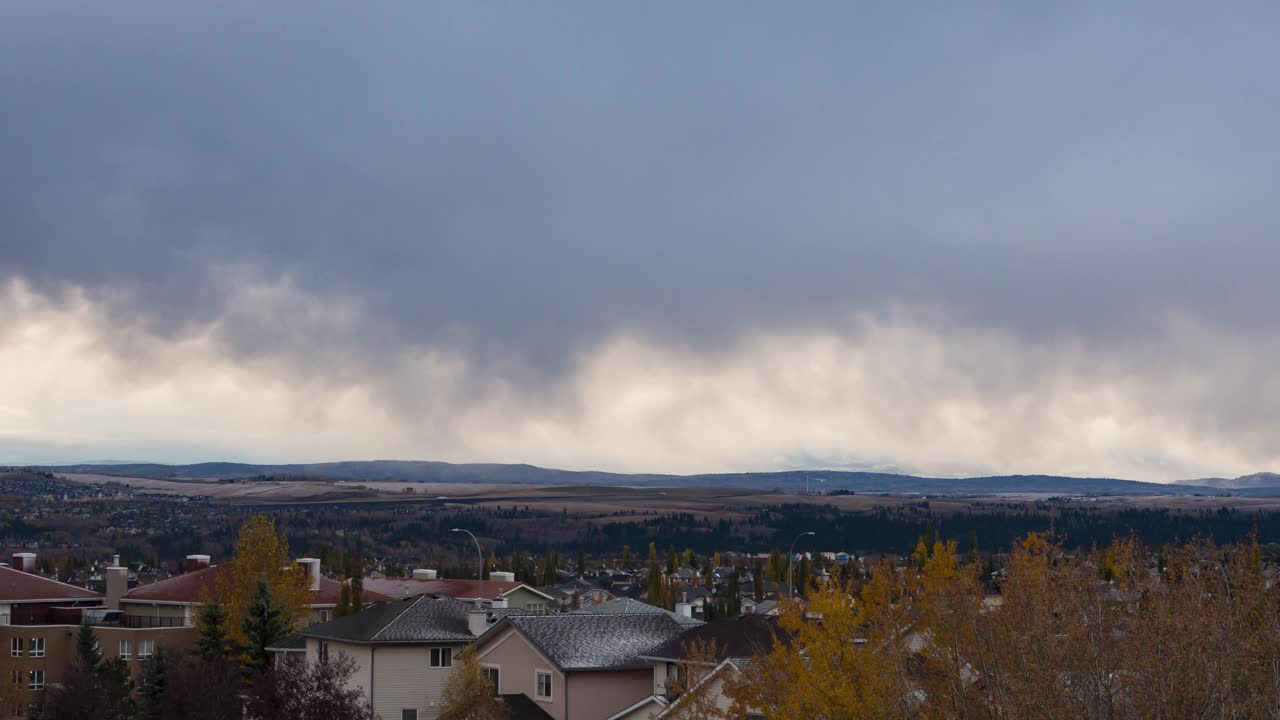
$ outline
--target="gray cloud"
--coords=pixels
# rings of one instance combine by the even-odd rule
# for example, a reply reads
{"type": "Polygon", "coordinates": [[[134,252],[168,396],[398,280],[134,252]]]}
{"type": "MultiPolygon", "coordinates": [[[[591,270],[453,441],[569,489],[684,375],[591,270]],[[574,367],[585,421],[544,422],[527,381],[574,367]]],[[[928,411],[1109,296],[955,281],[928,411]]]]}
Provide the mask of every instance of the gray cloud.
{"type": "MultiPolygon", "coordinates": [[[[1182,352],[1166,320],[1184,316],[1247,345],[1275,339],[1279,248],[1272,208],[1280,157],[1273,135],[1280,118],[1267,5],[1232,15],[1209,8],[1102,4],[1045,12],[939,7],[884,11],[840,3],[787,8],[762,4],[399,7],[395,14],[347,4],[181,6],[173,3],[54,4],[7,5],[0,28],[0,92],[6,111],[0,149],[0,275],[52,298],[83,289],[113,325],[173,339],[212,327],[222,352],[320,378],[385,377],[386,404],[412,406],[439,392],[398,376],[404,355],[435,349],[461,353],[477,371],[515,383],[532,397],[557,390],[583,357],[619,336],[636,336],[683,353],[728,354],[762,333],[838,333],[857,339],[851,313],[892,321],[897,307],[930,308],[934,331],[1001,332],[1032,352],[1069,340],[1095,352],[1182,352]],[[262,287],[288,287],[288,294],[254,295],[262,287]]],[[[1255,431],[1277,420],[1231,402],[1215,415],[1244,414],[1255,431]]],[[[1022,388],[1045,380],[1024,367],[1009,383],[1022,388]]]]}

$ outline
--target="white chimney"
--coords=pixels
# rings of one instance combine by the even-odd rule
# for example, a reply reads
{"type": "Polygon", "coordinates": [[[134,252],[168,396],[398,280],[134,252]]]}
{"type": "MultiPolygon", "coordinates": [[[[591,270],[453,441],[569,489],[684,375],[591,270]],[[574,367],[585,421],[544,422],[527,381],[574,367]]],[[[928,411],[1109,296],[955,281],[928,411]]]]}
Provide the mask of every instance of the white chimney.
{"type": "Polygon", "coordinates": [[[301,566],[306,574],[309,590],[317,592],[320,588],[320,582],[321,574],[320,570],[321,562],[319,558],[299,558],[296,562],[301,566]]]}
{"type": "Polygon", "coordinates": [[[488,627],[488,615],[487,611],[480,609],[469,611],[467,618],[468,620],[468,628],[472,635],[478,636],[484,633],[488,627]]]}
{"type": "Polygon", "coordinates": [[[114,555],[111,567],[105,568],[106,604],[111,609],[116,610],[120,609],[120,599],[127,592],[128,584],[128,568],[120,566],[119,555],[114,555]]]}
{"type": "Polygon", "coordinates": [[[498,597],[493,599],[491,603],[491,607],[497,609],[501,609],[508,608],[508,599],[505,597],[498,597]]]}
{"type": "Polygon", "coordinates": [[[14,569],[28,573],[36,574],[36,563],[37,557],[35,553],[25,552],[13,553],[12,560],[12,565],[14,569]]]}
{"type": "Polygon", "coordinates": [[[433,569],[415,569],[412,573],[412,578],[416,580],[433,580],[437,579],[437,571],[433,569]]]}
{"type": "Polygon", "coordinates": [[[682,602],[675,604],[675,611],[676,613],[686,617],[693,617],[693,607],[692,603],[682,602]]]}
{"type": "Polygon", "coordinates": [[[211,559],[209,555],[197,554],[187,556],[184,568],[184,572],[194,572],[206,568],[210,566],[211,559]]]}
{"type": "Polygon", "coordinates": [[[511,582],[515,580],[515,576],[513,572],[503,571],[491,571],[489,579],[493,581],[502,581],[511,582]]]}

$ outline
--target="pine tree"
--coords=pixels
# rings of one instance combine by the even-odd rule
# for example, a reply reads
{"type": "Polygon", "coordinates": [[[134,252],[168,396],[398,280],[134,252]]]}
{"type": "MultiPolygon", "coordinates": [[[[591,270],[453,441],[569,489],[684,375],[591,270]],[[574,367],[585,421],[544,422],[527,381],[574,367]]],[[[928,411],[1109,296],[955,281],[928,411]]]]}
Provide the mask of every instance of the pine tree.
{"type": "Polygon", "coordinates": [[[208,662],[222,661],[235,655],[236,650],[229,636],[227,625],[228,614],[225,607],[219,602],[213,601],[202,606],[197,621],[198,634],[193,651],[195,655],[208,662]]]}
{"type": "Polygon", "coordinates": [[[967,561],[970,566],[977,566],[980,560],[978,548],[977,535],[976,530],[972,530],[970,534],[967,553],[967,561]]]}
{"type": "Polygon", "coordinates": [[[741,599],[738,575],[735,569],[730,575],[727,585],[727,592],[726,615],[733,617],[738,615],[741,610],[741,599]]]}
{"type": "Polygon", "coordinates": [[[90,673],[95,673],[101,667],[102,659],[100,645],[92,626],[85,622],[80,626],[76,646],[78,660],[82,669],[90,673]]]}
{"type": "Polygon", "coordinates": [[[622,551],[622,565],[624,569],[630,569],[632,561],[631,550],[630,545],[624,545],[622,551]]]}
{"type": "Polygon", "coordinates": [[[107,711],[104,716],[108,720],[126,720],[134,717],[135,704],[133,698],[133,684],[128,662],[118,657],[103,661],[98,672],[98,680],[107,704],[107,711]]]}
{"type": "Polygon", "coordinates": [[[753,576],[753,590],[754,600],[760,603],[764,598],[764,570],[763,563],[758,557],[754,563],[753,576]]]}
{"type": "Polygon", "coordinates": [[[585,571],[586,567],[585,555],[581,546],[579,546],[577,551],[576,568],[576,572],[579,577],[582,577],[585,571]]]}
{"type": "Polygon", "coordinates": [[[363,573],[360,569],[351,579],[350,601],[351,603],[351,613],[354,614],[361,612],[364,606],[363,589],[363,573]]]}
{"type": "Polygon", "coordinates": [[[289,632],[289,626],[284,616],[284,609],[275,602],[266,580],[262,578],[249,605],[243,628],[244,635],[247,639],[242,670],[246,677],[253,678],[260,677],[270,666],[272,654],[266,649],[289,632]]]}
{"type": "Polygon", "coordinates": [[[668,547],[666,566],[667,574],[674,575],[678,569],[678,558],[674,544],[668,547]]]}
{"type": "Polygon", "coordinates": [[[347,616],[351,613],[351,594],[349,585],[345,580],[341,586],[339,600],[335,609],[335,617],[339,618],[347,616]]]}
{"type": "Polygon", "coordinates": [[[162,703],[168,684],[168,663],[163,645],[158,645],[146,664],[141,680],[141,717],[154,720],[161,717],[162,703]]]}

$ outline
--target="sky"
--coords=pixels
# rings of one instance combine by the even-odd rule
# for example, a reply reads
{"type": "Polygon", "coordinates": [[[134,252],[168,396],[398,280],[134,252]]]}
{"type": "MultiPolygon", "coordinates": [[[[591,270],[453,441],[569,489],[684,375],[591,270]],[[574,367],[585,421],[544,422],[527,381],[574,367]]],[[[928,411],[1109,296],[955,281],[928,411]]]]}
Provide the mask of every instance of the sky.
{"type": "Polygon", "coordinates": [[[1280,58],[1273,50],[1276,5],[1177,3],[457,3],[51,2],[15,0],[0,9],[0,465],[98,460],[298,462],[383,458],[526,463],[573,469],[682,473],[803,468],[873,469],[936,475],[1047,473],[1166,480],[1280,470],[1280,340],[1276,190],[1280,183],[1280,58]]]}

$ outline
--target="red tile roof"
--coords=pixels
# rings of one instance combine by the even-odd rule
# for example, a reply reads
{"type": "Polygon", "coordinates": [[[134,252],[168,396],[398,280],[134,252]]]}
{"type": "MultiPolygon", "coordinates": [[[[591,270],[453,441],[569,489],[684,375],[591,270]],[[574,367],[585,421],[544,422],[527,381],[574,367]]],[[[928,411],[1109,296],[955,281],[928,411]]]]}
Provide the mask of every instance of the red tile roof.
{"type": "Polygon", "coordinates": [[[0,567],[0,601],[74,600],[95,599],[102,599],[103,595],[97,592],[71,585],[30,573],[19,571],[9,567],[0,567]]]}
{"type": "MultiPolygon", "coordinates": [[[[407,578],[365,578],[364,585],[367,593],[371,590],[400,599],[428,594],[445,596],[460,599],[476,599],[480,595],[480,581],[469,579],[440,579],[426,580],[407,578]]],[[[485,599],[491,599],[505,594],[519,587],[528,587],[526,582],[487,580],[483,582],[485,599]]]]}
{"type": "MultiPolygon", "coordinates": [[[[132,589],[122,597],[126,601],[149,602],[182,602],[193,603],[206,594],[211,595],[215,592],[218,577],[232,569],[233,563],[224,563],[188,573],[166,580],[132,589]]],[[[336,605],[339,600],[342,583],[325,577],[320,577],[320,589],[313,594],[312,605],[336,605]]],[[[377,592],[372,592],[366,587],[363,597],[365,602],[384,602],[392,599],[377,592]]]]}

